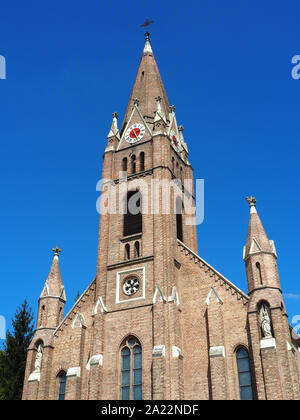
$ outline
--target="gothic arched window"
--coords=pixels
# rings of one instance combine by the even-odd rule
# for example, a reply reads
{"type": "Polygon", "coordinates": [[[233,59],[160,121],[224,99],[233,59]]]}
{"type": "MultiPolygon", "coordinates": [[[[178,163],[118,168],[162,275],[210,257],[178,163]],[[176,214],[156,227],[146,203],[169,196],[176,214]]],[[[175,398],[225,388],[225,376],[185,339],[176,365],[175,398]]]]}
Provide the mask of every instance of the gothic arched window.
{"type": "Polygon", "coordinates": [[[136,173],[136,157],[137,156],[133,155],[131,157],[131,173],[134,174],[136,173]]]}
{"type": "Polygon", "coordinates": [[[43,326],[45,321],[45,305],[43,305],[41,309],[41,315],[40,326],[43,326]]]}
{"type": "Polygon", "coordinates": [[[240,395],[240,400],[253,400],[253,394],[251,374],[250,368],[249,355],[245,348],[239,348],[236,353],[238,372],[239,381],[240,395]]]}
{"type": "Polygon", "coordinates": [[[130,259],[130,246],[131,245],[127,244],[125,246],[125,259],[130,259]]]}
{"type": "Polygon", "coordinates": [[[177,196],[176,203],[176,221],[177,237],[182,243],[183,241],[183,236],[182,217],[182,202],[180,198],[178,197],[177,196]]]}
{"type": "Polygon", "coordinates": [[[125,158],[127,157],[123,158],[122,163],[122,170],[125,172],[127,172],[127,158],[125,158]]]}
{"type": "Polygon", "coordinates": [[[134,248],[134,257],[137,258],[140,256],[140,245],[138,241],[136,243],[135,241],[134,248]]]}
{"type": "Polygon", "coordinates": [[[142,231],[142,194],[138,191],[130,191],[127,195],[127,199],[125,204],[124,225],[124,236],[127,236],[143,232],[142,231]]]}
{"type": "Polygon", "coordinates": [[[144,171],[145,169],[145,154],[146,153],[142,152],[140,154],[140,171],[144,171]]]}
{"type": "Polygon", "coordinates": [[[59,381],[58,390],[58,400],[65,400],[66,384],[66,373],[65,371],[61,371],[58,375],[58,383],[59,381]]]}
{"type": "Polygon", "coordinates": [[[262,279],[261,268],[260,264],[258,261],[256,264],[257,277],[259,281],[259,284],[262,285],[263,285],[262,279]]]}
{"type": "Polygon", "coordinates": [[[138,340],[134,337],[128,337],[123,343],[121,347],[121,378],[120,385],[121,383],[120,396],[121,400],[142,400],[142,349],[140,344],[138,340]]]}

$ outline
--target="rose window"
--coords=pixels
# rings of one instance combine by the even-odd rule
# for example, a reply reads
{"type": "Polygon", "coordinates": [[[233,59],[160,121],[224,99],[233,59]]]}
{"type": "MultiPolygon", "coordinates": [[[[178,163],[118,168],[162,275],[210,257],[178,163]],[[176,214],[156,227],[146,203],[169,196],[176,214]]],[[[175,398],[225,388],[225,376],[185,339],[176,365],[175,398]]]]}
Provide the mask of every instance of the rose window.
{"type": "Polygon", "coordinates": [[[140,282],[138,278],[134,277],[131,277],[127,278],[123,285],[123,291],[125,295],[130,296],[134,294],[138,291],[140,286],[140,282]]]}

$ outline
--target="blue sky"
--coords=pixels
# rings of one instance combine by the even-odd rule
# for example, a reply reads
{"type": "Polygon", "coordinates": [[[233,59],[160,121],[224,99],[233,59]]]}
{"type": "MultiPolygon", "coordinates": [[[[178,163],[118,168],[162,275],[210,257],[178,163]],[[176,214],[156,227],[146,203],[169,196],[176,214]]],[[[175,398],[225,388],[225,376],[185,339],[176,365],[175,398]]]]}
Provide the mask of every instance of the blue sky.
{"type": "Polygon", "coordinates": [[[78,289],[81,293],[93,279],[96,267],[98,224],[96,183],[101,176],[102,155],[111,121],[111,113],[117,110],[122,120],[137,70],[143,46],[144,32],[139,26],[146,17],[156,20],[151,29],[151,42],[170,101],[176,105],[177,121],[185,127],[184,132],[196,178],[205,178],[205,221],[198,229],[199,255],[246,292],[247,286],[242,251],[246,239],[249,211],[245,196],[253,193],[257,199],[257,208],[270,239],[274,240],[277,248],[280,277],[291,322],[294,315],[300,314],[300,294],[298,268],[299,217],[299,113],[300,81],[291,77],[291,58],[300,52],[299,20],[300,6],[298,1],[212,1],[149,1],[111,2],[93,1],[12,1],[1,5],[0,26],[0,52],[7,60],[7,80],[0,80],[0,115],[1,163],[0,167],[1,205],[0,277],[1,281],[0,314],[9,320],[26,296],[34,311],[52,260],[51,248],[57,244],[64,250],[59,261],[68,299],[66,310],[70,308],[78,289]]]}

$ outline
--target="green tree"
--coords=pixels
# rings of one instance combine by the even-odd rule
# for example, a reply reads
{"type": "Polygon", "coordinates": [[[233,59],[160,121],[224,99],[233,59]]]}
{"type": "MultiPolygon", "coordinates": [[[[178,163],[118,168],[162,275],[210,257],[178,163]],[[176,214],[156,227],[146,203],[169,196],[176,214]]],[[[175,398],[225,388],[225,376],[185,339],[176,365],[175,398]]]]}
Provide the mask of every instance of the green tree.
{"type": "Polygon", "coordinates": [[[22,391],[26,364],[27,350],[33,336],[33,316],[31,308],[28,305],[26,299],[23,304],[18,308],[12,321],[13,331],[11,334],[8,330],[3,349],[0,352],[0,399],[9,400],[20,400],[22,396],[22,391]]]}
{"type": "Polygon", "coordinates": [[[81,295],[80,294],[79,289],[77,292],[77,295],[75,299],[74,300],[75,304],[77,302],[81,295]]]}

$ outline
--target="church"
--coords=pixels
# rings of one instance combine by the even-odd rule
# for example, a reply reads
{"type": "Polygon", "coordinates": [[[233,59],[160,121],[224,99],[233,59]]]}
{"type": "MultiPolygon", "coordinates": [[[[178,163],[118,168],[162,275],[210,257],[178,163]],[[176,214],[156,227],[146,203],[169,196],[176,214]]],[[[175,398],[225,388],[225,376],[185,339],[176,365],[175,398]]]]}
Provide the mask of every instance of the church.
{"type": "Polygon", "coordinates": [[[59,267],[60,249],[56,246],[50,271],[39,298],[36,330],[28,351],[23,393],[23,400],[300,400],[300,339],[289,324],[278,273],[275,243],[268,238],[257,211],[255,197],[247,197],[250,212],[248,232],[243,253],[248,286],[247,295],[198,255],[195,216],[196,201],[192,168],[182,126],[177,124],[175,107],[170,105],[153,53],[149,33],[146,32],[144,48],[122,126],[118,127],[118,114],[114,113],[103,155],[102,190],[99,207],[100,219],[97,266],[95,277],[68,313],[64,314],[66,295],[59,267]]]}

